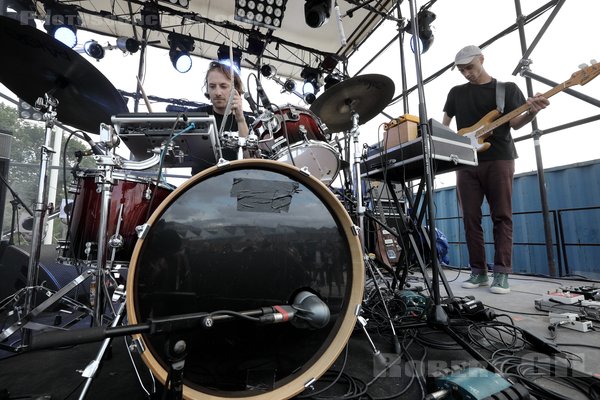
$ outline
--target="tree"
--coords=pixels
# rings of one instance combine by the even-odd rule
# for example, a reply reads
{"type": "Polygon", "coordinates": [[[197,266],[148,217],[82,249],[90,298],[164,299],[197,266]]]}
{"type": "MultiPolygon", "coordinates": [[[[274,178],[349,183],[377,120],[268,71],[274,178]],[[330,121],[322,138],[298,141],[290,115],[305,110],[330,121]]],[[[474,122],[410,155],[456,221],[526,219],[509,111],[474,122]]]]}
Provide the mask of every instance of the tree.
{"type": "MultiPolygon", "coordinates": [[[[13,135],[10,153],[10,163],[8,181],[11,188],[30,209],[37,199],[41,150],[45,137],[44,123],[34,122],[29,122],[19,119],[16,108],[0,103],[0,128],[13,135]]],[[[77,161],[74,153],[87,149],[87,144],[75,137],[67,141],[69,134],[63,136],[63,145],[61,151],[62,155],[60,162],[61,169],[59,174],[56,204],[59,205],[64,196],[64,172],[66,172],[68,184],[71,179],[70,171],[77,161]],[[65,142],[67,146],[65,153],[65,142]]],[[[10,202],[15,199],[7,189],[6,196],[6,204],[4,204],[2,233],[10,232],[13,209],[10,202]]],[[[94,168],[93,161],[85,158],[79,167],[86,168],[94,168]]],[[[26,212],[22,209],[18,211],[20,216],[26,212]]]]}

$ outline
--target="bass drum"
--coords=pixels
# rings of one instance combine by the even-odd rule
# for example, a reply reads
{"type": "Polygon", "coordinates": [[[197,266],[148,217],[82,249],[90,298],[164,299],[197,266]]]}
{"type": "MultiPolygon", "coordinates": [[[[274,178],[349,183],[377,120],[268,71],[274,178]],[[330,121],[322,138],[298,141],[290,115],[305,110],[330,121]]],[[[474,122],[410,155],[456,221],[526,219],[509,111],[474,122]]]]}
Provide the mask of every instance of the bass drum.
{"type": "Polygon", "coordinates": [[[187,346],[182,395],[187,399],[280,399],[289,398],[303,391],[306,384],[324,374],[346,345],[354,327],[357,309],[362,301],[364,282],[361,247],[350,218],[341,204],[323,183],[292,166],[271,160],[239,160],[220,167],[212,167],[194,176],[171,194],[151,216],[146,236],[137,242],[130,266],[127,284],[127,313],[131,323],[145,323],[150,318],[165,318],[176,315],[231,310],[240,312],[278,305],[291,304],[300,291],[308,290],[317,295],[329,308],[331,317],[325,328],[305,329],[291,323],[262,325],[242,319],[217,320],[209,330],[200,328],[197,320],[194,329],[172,334],[169,342],[166,335],[139,335],[144,344],[143,360],[164,385],[169,369],[168,344],[183,338],[187,346]]]}

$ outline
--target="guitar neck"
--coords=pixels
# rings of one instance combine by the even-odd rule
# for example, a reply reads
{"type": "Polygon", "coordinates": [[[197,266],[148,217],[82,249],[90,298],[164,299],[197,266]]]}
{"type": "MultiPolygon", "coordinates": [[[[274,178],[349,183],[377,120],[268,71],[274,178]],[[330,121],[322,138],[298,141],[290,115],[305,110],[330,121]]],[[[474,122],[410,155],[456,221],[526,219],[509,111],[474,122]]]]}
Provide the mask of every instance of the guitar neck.
{"type": "MultiPolygon", "coordinates": [[[[514,118],[520,115],[531,107],[526,102],[525,104],[495,120],[488,125],[486,127],[482,134],[486,134],[494,130],[500,126],[508,122],[514,118]]],[[[542,95],[546,98],[549,98],[567,88],[566,83],[562,83],[551,89],[542,95]]]]}

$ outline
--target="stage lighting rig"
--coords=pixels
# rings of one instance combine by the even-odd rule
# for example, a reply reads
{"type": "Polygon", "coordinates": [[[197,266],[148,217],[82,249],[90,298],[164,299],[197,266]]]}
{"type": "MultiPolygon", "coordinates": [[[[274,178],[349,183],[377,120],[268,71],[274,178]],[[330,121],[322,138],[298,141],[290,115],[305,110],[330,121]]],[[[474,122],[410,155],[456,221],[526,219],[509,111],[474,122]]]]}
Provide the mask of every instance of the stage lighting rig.
{"type": "Polygon", "coordinates": [[[183,8],[187,9],[189,6],[189,0],[159,0],[159,1],[183,8]]]}
{"type": "Polygon", "coordinates": [[[105,51],[103,47],[95,40],[88,40],[84,45],[84,49],[85,53],[98,61],[104,57],[105,53],[105,51]]]}
{"type": "Polygon", "coordinates": [[[236,0],[235,4],[234,19],[240,21],[245,22],[257,26],[264,27],[270,29],[276,29],[281,27],[286,7],[287,0],[236,0]]]}
{"type": "Polygon", "coordinates": [[[307,25],[312,28],[316,28],[320,27],[327,22],[330,16],[332,7],[332,0],[306,0],[304,7],[305,19],[307,25]]]}
{"type": "Polygon", "coordinates": [[[133,38],[123,37],[119,37],[117,40],[116,44],[117,48],[124,52],[134,53],[138,51],[140,47],[140,42],[137,40],[133,38]]]}
{"type": "Polygon", "coordinates": [[[78,12],[75,6],[52,2],[45,4],[46,18],[43,26],[47,33],[67,46],[71,48],[75,47],[77,43],[77,26],[81,25],[81,20],[78,12]]]}
{"type": "Polygon", "coordinates": [[[41,121],[43,120],[43,113],[33,107],[25,101],[19,98],[18,107],[18,112],[19,118],[28,120],[41,121]]]}
{"type": "MultiPolygon", "coordinates": [[[[418,31],[417,36],[420,41],[420,45],[421,53],[425,53],[429,49],[432,44],[434,40],[434,36],[432,31],[431,24],[436,18],[436,15],[432,12],[425,9],[421,9],[417,15],[417,19],[418,31]]],[[[409,21],[404,30],[404,31],[408,33],[413,34],[413,30],[412,21],[409,21]]],[[[411,39],[411,48],[414,53],[416,50],[415,35],[411,39]]]]}
{"type": "Polygon", "coordinates": [[[194,41],[191,37],[173,32],[168,35],[168,42],[170,47],[169,56],[174,67],[179,73],[186,73],[192,68],[192,62],[190,54],[194,49],[194,41]]]}

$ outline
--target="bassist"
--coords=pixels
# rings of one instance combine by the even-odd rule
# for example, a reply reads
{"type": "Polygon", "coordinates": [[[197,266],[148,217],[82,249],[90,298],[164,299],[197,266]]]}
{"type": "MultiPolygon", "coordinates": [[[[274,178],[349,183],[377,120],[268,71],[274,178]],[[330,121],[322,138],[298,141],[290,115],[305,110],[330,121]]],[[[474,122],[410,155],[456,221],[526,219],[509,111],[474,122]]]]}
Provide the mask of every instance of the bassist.
{"type": "Polygon", "coordinates": [[[483,67],[484,57],[478,46],[467,46],[457,53],[454,65],[467,80],[466,84],[453,87],[449,93],[444,108],[443,124],[449,126],[455,116],[458,130],[474,126],[490,112],[497,109],[506,114],[528,103],[524,112],[494,130],[478,150],[479,165],[462,169],[457,172],[457,190],[462,211],[471,272],[470,278],[461,285],[465,288],[475,288],[489,285],[482,221],[482,207],[484,196],[488,201],[493,224],[494,248],[494,274],[490,290],[497,294],[509,294],[508,274],[512,272],[512,185],[517,155],[510,129],[518,129],[531,122],[537,113],[548,105],[549,101],[540,94],[526,100],[515,83],[505,83],[503,89],[497,86],[497,81],[489,75],[483,67]],[[497,91],[504,90],[504,96],[497,97],[497,91]]]}

